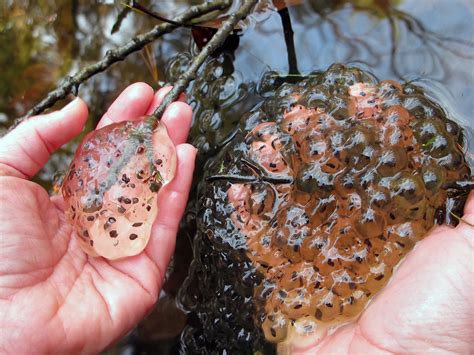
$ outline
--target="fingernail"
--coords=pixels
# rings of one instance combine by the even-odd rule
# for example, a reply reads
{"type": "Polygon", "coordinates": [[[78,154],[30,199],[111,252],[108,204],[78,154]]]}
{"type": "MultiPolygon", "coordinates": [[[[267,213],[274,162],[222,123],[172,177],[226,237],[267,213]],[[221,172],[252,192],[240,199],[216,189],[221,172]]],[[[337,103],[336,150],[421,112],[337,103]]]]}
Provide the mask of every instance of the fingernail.
{"type": "Polygon", "coordinates": [[[75,106],[77,102],[77,100],[80,98],[76,97],[75,99],[70,102],[59,111],[65,111],[69,110],[75,106]]]}

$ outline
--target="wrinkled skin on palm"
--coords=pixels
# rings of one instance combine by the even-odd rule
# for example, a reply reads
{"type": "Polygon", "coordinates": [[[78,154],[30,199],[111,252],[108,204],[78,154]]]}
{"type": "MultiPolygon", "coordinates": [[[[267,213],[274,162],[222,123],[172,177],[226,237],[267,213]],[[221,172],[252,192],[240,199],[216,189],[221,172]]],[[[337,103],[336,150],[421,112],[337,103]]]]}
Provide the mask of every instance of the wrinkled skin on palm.
{"type": "MultiPolygon", "coordinates": [[[[389,81],[378,82],[375,78],[357,69],[334,65],[327,72],[319,73],[295,85],[285,84],[257,109],[243,117],[241,127],[234,139],[206,168],[210,176],[200,187],[199,234],[196,241],[195,259],[182,298],[184,306],[194,311],[204,330],[188,329],[189,340],[184,340],[184,347],[191,352],[206,349],[248,350],[249,342],[253,350],[272,351],[269,344],[292,340],[352,320],[360,314],[368,302],[389,280],[396,265],[442,217],[451,183],[470,178],[470,172],[461,150],[462,139],[459,127],[447,118],[443,110],[424,95],[418,88],[389,81]],[[207,295],[191,289],[199,284],[207,295]],[[243,339],[249,341],[245,349],[243,339]]],[[[461,210],[465,194],[456,201],[461,210]]]]}
{"type": "Polygon", "coordinates": [[[66,215],[69,221],[75,228],[75,233],[83,250],[91,256],[102,256],[108,259],[117,259],[138,254],[145,248],[151,233],[151,228],[158,211],[156,196],[161,187],[173,179],[176,168],[176,152],[165,126],[160,122],[153,131],[145,117],[137,121],[127,121],[109,125],[103,128],[90,132],[79,145],[62,186],[62,192],[66,205],[66,215]]]}

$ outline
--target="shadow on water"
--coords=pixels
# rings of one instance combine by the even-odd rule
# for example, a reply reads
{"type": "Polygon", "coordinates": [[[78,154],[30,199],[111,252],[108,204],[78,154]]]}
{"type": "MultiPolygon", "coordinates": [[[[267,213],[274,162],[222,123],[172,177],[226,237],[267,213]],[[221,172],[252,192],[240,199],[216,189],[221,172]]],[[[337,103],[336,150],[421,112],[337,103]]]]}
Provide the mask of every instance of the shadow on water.
{"type": "MultiPolygon", "coordinates": [[[[330,1],[315,0],[306,2],[294,1],[295,5],[277,10],[271,6],[254,15],[246,23],[237,49],[209,59],[188,91],[188,98],[195,112],[189,141],[199,148],[198,166],[202,166],[211,157],[230,139],[243,113],[248,111],[280,82],[299,80],[298,75],[325,69],[336,62],[353,64],[372,73],[379,78],[413,83],[421,87],[447,110],[448,117],[464,127],[466,146],[469,152],[474,152],[474,82],[473,3],[468,0],[416,0],[330,1]]],[[[125,13],[120,5],[100,3],[92,5],[85,1],[7,1],[0,3],[0,132],[4,133],[14,118],[23,114],[50,91],[61,78],[102,57],[108,49],[124,43],[135,34],[151,28],[156,22],[152,19],[136,13],[125,13]]],[[[180,29],[149,45],[146,51],[134,54],[80,86],[79,94],[89,105],[91,115],[86,129],[91,130],[108,106],[121,90],[133,82],[144,81],[156,88],[165,82],[173,82],[185,68],[197,50],[188,29],[180,29]]],[[[192,255],[191,242],[195,233],[195,216],[196,190],[194,188],[178,239],[177,250],[169,270],[167,281],[155,311],[109,353],[174,353],[180,333],[187,321],[186,315],[176,306],[175,298],[187,274],[192,255]]],[[[77,143],[72,142],[54,154],[48,164],[34,179],[50,190],[53,177],[67,168],[77,143]]],[[[195,1],[161,2],[159,7],[148,6],[169,18],[195,1]]],[[[200,179],[202,171],[197,171],[195,182],[200,179]]]]}

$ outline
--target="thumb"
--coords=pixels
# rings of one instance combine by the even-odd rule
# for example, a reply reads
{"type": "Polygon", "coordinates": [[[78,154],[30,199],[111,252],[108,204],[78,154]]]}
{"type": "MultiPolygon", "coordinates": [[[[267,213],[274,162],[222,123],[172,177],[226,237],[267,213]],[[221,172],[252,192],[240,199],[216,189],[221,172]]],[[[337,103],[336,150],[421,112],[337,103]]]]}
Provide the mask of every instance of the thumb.
{"type": "Polygon", "coordinates": [[[77,98],[60,110],[47,114],[33,117],[20,124],[20,125],[0,139],[0,176],[5,175],[29,178],[36,174],[47,162],[51,153],[80,133],[83,128],[88,116],[88,110],[86,105],[81,99],[77,98]]]}

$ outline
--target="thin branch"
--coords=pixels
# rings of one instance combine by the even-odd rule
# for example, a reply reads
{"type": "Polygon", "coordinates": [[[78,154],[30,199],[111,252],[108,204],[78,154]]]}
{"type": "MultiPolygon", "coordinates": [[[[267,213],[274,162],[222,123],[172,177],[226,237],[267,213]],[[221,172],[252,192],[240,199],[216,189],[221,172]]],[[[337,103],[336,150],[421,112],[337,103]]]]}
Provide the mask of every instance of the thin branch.
{"type": "MultiPolygon", "coordinates": [[[[221,27],[197,56],[196,56],[188,69],[175,84],[173,88],[165,97],[161,104],[147,120],[144,126],[145,131],[142,133],[146,137],[152,137],[152,130],[158,123],[167,106],[178,98],[181,93],[185,90],[191,80],[195,78],[197,71],[206,58],[222,45],[227,37],[231,33],[238,21],[248,15],[253,7],[257,2],[257,0],[245,0],[241,8],[235,13],[230,16],[227,20],[223,22],[221,27]]],[[[120,172],[130,159],[136,147],[136,138],[130,137],[127,141],[122,155],[112,166],[108,175],[105,186],[102,187],[101,193],[103,194],[111,188],[116,182],[119,176],[118,172],[120,172]]]]}
{"type": "Polygon", "coordinates": [[[133,10],[143,14],[154,18],[162,22],[169,23],[173,25],[180,26],[188,27],[190,26],[186,24],[182,24],[173,20],[171,20],[167,19],[156,13],[149,10],[145,7],[139,4],[134,1],[129,5],[128,4],[124,4],[126,7],[133,10]]]}
{"type": "Polygon", "coordinates": [[[235,183],[255,183],[261,181],[255,176],[248,176],[236,175],[223,174],[219,175],[214,175],[206,177],[205,180],[206,182],[223,181],[235,183]]]}
{"type": "Polygon", "coordinates": [[[253,162],[245,158],[241,158],[241,162],[252,170],[255,175],[251,176],[239,175],[231,175],[227,174],[221,175],[215,175],[206,177],[205,180],[209,182],[223,180],[235,183],[239,182],[256,183],[260,183],[265,182],[275,184],[292,184],[294,181],[292,177],[288,177],[271,174],[269,175],[264,172],[262,168],[253,162]]]}
{"type": "Polygon", "coordinates": [[[285,177],[273,175],[274,176],[256,176],[234,175],[224,174],[222,175],[214,175],[206,177],[205,180],[207,182],[221,181],[225,181],[233,183],[260,183],[265,182],[273,184],[291,184],[295,181],[291,178],[285,177]]]}
{"type": "Polygon", "coordinates": [[[463,218],[459,216],[452,212],[449,213],[456,218],[459,222],[462,222],[472,227],[474,227],[474,224],[473,224],[469,222],[463,218]]]}
{"type": "Polygon", "coordinates": [[[113,34],[119,31],[123,21],[128,15],[131,11],[131,8],[125,5],[118,15],[116,21],[113,26],[111,32],[111,34],[113,34]]]}
{"type": "Polygon", "coordinates": [[[288,74],[293,75],[300,75],[298,68],[297,59],[294,41],[294,32],[292,27],[291,18],[289,13],[288,6],[278,11],[278,13],[280,16],[284,32],[284,36],[287,49],[288,60],[289,70],[288,74]]]}
{"type": "Polygon", "coordinates": [[[228,36],[234,29],[236,24],[250,13],[252,9],[257,2],[257,0],[244,0],[243,4],[238,11],[232,14],[229,18],[224,21],[219,29],[207,44],[195,58],[187,70],[174,85],[172,90],[167,94],[162,102],[157,109],[153,112],[152,116],[158,120],[160,119],[166,108],[171,102],[176,101],[180,94],[186,89],[190,82],[195,78],[197,71],[204,61],[217,49],[223,44],[228,36]]]}
{"type": "MultiPolygon", "coordinates": [[[[91,65],[85,67],[74,75],[66,77],[61,84],[56,89],[52,91],[40,102],[36,105],[23,117],[16,120],[13,126],[16,126],[28,117],[38,114],[51,107],[58,101],[65,98],[69,93],[77,91],[80,84],[92,76],[105,70],[113,64],[120,61],[124,60],[128,55],[141,49],[146,45],[165,34],[177,29],[178,25],[168,23],[164,23],[156,26],[148,32],[138,35],[122,46],[116,48],[107,52],[103,59],[91,65]]],[[[215,0],[215,1],[192,7],[172,20],[180,24],[185,24],[190,20],[219,9],[226,9],[232,2],[228,0],[215,0]]]]}

